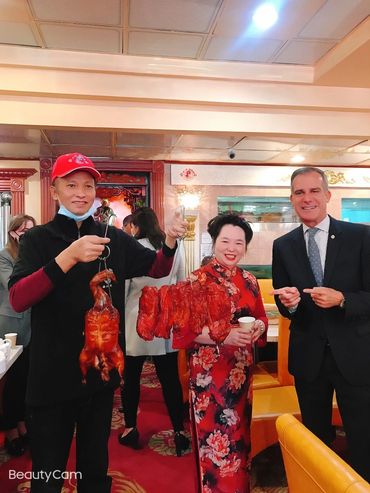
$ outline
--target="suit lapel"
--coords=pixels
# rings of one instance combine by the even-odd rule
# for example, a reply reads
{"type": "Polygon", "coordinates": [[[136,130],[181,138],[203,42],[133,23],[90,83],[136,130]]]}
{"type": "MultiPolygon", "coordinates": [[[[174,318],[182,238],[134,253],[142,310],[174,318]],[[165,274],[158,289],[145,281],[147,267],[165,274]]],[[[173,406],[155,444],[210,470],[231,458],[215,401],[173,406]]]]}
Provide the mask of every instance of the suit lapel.
{"type": "Polygon", "coordinates": [[[326,255],[324,275],[324,286],[328,285],[336,264],[336,258],[340,249],[342,242],[342,232],[340,227],[340,223],[334,219],[330,217],[330,222],[328,239],[326,255]]]}

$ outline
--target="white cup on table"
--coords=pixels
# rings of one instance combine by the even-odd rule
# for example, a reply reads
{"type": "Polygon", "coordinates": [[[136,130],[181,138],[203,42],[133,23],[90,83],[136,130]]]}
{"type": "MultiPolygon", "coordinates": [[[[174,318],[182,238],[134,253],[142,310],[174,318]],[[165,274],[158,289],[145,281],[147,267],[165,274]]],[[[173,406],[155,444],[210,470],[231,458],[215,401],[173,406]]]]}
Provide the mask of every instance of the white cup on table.
{"type": "Polygon", "coordinates": [[[0,373],[5,373],[6,369],[6,359],[4,354],[1,350],[0,353],[0,373]]]}
{"type": "Polygon", "coordinates": [[[246,331],[251,331],[253,326],[256,319],[253,317],[247,316],[243,316],[245,317],[240,317],[238,320],[239,326],[246,331]]]}
{"type": "Polygon", "coordinates": [[[17,335],[17,333],[8,333],[4,335],[5,339],[10,340],[11,344],[11,348],[14,349],[16,345],[17,335]]]}
{"type": "Polygon", "coordinates": [[[4,356],[6,360],[9,357],[11,349],[11,341],[6,339],[0,339],[0,351],[4,356]]]}

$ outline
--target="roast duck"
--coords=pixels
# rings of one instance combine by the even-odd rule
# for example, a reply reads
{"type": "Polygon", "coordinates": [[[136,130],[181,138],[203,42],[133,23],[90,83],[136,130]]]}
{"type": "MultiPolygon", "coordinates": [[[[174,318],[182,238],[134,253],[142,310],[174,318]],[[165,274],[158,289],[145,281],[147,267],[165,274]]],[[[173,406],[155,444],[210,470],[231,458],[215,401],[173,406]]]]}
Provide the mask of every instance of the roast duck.
{"type": "Polygon", "coordinates": [[[217,343],[221,343],[229,333],[231,315],[234,310],[236,299],[228,293],[227,288],[205,273],[199,274],[201,270],[191,275],[189,279],[173,285],[166,285],[159,288],[148,286],[143,288],[139,304],[139,312],[137,324],[137,331],[140,337],[148,341],[154,337],[169,338],[172,330],[174,337],[174,348],[186,347],[188,343],[201,333],[204,327],[208,327],[210,337],[217,343]]]}
{"type": "Polygon", "coordinates": [[[89,285],[95,301],[93,307],[85,314],[85,344],[79,356],[79,361],[84,383],[86,383],[86,377],[88,369],[92,367],[99,371],[103,381],[109,381],[110,378],[109,373],[111,369],[116,368],[121,378],[123,373],[124,361],[123,353],[118,343],[119,327],[119,312],[112,304],[110,296],[104,290],[100,284],[104,282],[116,281],[114,273],[111,270],[105,269],[94,276],[91,280],[89,285]]]}

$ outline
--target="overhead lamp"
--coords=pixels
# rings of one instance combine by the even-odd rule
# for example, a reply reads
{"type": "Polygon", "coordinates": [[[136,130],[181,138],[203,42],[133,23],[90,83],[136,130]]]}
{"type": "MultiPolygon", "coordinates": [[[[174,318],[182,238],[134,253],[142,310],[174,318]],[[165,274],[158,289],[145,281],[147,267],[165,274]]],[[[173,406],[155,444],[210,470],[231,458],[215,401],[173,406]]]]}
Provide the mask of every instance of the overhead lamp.
{"type": "Polygon", "coordinates": [[[278,13],[276,7],[271,3],[265,3],[258,7],[255,11],[253,15],[252,19],[256,27],[261,30],[268,30],[271,26],[275,24],[278,18],[278,13]]]}
{"type": "Polygon", "coordinates": [[[296,155],[291,158],[291,162],[295,164],[299,164],[305,161],[305,157],[302,155],[298,154],[296,155]]]}
{"type": "Polygon", "coordinates": [[[193,187],[184,187],[177,190],[178,199],[181,206],[182,206],[186,209],[196,209],[199,207],[201,200],[201,191],[196,189],[193,187]]]}

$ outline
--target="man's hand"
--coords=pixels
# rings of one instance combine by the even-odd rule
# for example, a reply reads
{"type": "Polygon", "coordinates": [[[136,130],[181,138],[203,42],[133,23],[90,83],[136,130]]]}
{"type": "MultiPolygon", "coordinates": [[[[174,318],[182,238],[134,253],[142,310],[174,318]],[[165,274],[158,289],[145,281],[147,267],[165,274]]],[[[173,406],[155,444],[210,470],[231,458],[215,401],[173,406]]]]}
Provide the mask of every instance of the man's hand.
{"type": "Polygon", "coordinates": [[[297,307],[301,299],[299,291],[296,287],[284,287],[277,289],[273,290],[271,294],[273,295],[277,295],[278,296],[280,301],[286,308],[291,309],[297,307]]]}
{"type": "Polygon", "coordinates": [[[174,248],[176,244],[176,240],[185,236],[187,231],[187,221],[183,219],[182,214],[180,210],[176,210],[176,211],[167,229],[165,243],[170,248],[174,248]]]}
{"type": "Polygon", "coordinates": [[[334,289],[326,287],[315,287],[313,288],[304,288],[303,292],[310,294],[313,301],[316,305],[322,308],[330,308],[335,306],[339,306],[343,299],[344,298],[343,293],[334,289]]]}
{"type": "Polygon", "coordinates": [[[73,242],[73,243],[59,254],[55,259],[56,262],[64,273],[68,271],[79,262],[90,262],[95,260],[102,255],[106,244],[110,242],[110,238],[104,238],[94,235],[86,235],[73,242]]]}

